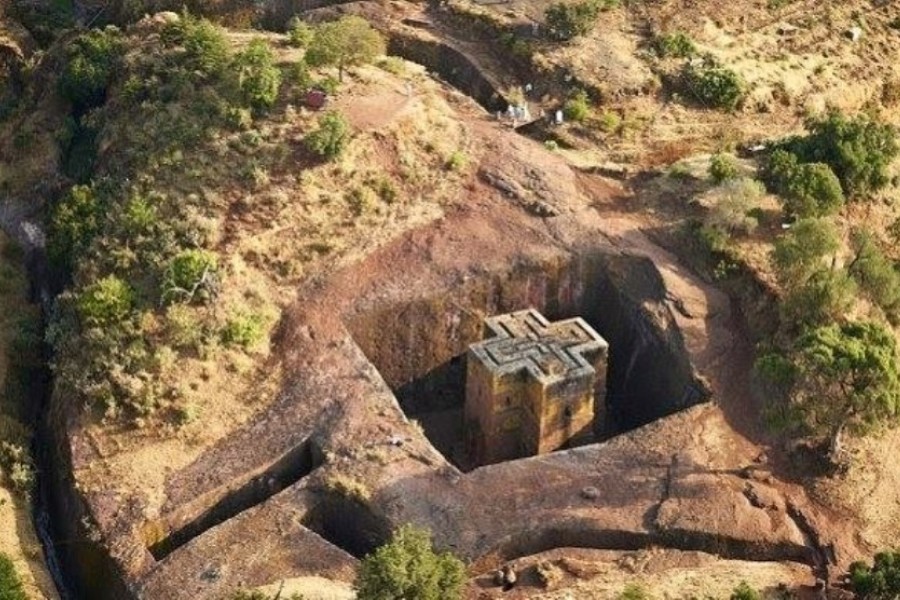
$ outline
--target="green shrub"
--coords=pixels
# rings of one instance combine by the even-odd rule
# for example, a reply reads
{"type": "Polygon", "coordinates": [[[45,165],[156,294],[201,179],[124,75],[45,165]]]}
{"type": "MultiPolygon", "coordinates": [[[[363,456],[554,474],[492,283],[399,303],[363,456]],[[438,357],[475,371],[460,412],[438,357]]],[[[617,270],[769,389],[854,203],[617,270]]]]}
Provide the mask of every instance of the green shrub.
{"type": "Polygon", "coordinates": [[[109,27],[102,30],[92,30],[82,34],[67,44],[65,61],[59,80],[59,90],[62,96],[72,103],[78,112],[103,103],[107,89],[114,75],[123,51],[122,35],[117,28],[109,27]]]}
{"type": "Polygon", "coordinates": [[[0,553],[0,600],[28,600],[28,596],[25,591],[24,586],[21,580],[15,570],[12,560],[4,554],[0,553]]]}
{"type": "Polygon", "coordinates": [[[19,21],[31,34],[41,46],[49,46],[60,32],[72,27],[74,23],[74,8],[70,0],[58,0],[51,2],[35,2],[31,0],[13,0],[7,4],[9,13],[8,15],[19,21]]]}
{"type": "Polygon", "coordinates": [[[759,591],[753,588],[743,580],[737,587],[735,587],[730,597],[730,600],[762,600],[762,596],[759,591]]]}
{"type": "Polygon", "coordinates": [[[449,170],[458,172],[464,170],[469,161],[468,157],[462,150],[455,150],[446,161],[446,168],[449,170]]]}
{"type": "Polygon", "coordinates": [[[314,38],[315,33],[313,27],[298,17],[293,17],[288,24],[288,37],[290,45],[299,48],[308,48],[311,44],[314,38]]]}
{"type": "Polygon", "coordinates": [[[304,141],[307,147],[313,152],[322,158],[333,159],[340,155],[348,143],[350,136],[349,124],[339,112],[329,111],[319,119],[317,129],[306,136],[304,141]]]}
{"type": "Polygon", "coordinates": [[[196,300],[203,301],[211,299],[217,292],[217,277],[218,263],[216,255],[209,251],[198,249],[189,249],[181,252],[172,259],[164,275],[163,294],[163,301],[173,301],[192,302],[196,300]]]}
{"type": "Polygon", "coordinates": [[[113,275],[109,275],[90,285],[79,293],[76,301],[80,317],[89,326],[101,327],[118,323],[127,317],[134,306],[135,296],[131,287],[124,281],[113,275]]]}
{"type": "Polygon", "coordinates": [[[547,7],[545,11],[545,24],[550,38],[560,41],[567,41],[588,34],[594,27],[601,11],[615,6],[619,2],[612,0],[582,0],[573,3],[565,2],[556,2],[547,7]]]}
{"type": "Polygon", "coordinates": [[[361,563],[356,582],[358,600],[382,600],[388,598],[406,598],[420,600],[457,600],[462,598],[462,588],[466,577],[464,565],[450,553],[435,553],[432,548],[429,532],[406,525],[397,530],[390,541],[365,558],[361,563]]]}
{"type": "Polygon", "coordinates": [[[49,213],[47,232],[48,239],[47,246],[48,257],[55,266],[71,271],[76,259],[85,253],[100,229],[103,208],[92,188],[88,186],[74,186],[59,200],[51,205],[49,213]]]}
{"type": "Polygon", "coordinates": [[[825,117],[811,119],[807,122],[808,136],[791,139],[786,143],[787,149],[793,151],[802,162],[827,164],[838,178],[845,193],[850,196],[860,196],[889,184],[887,169],[900,152],[900,146],[897,141],[897,130],[893,125],[876,120],[865,115],[849,118],[838,111],[831,111],[825,117]]]}
{"type": "Polygon", "coordinates": [[[589,98],[587,94],[584,90],[577,90],[565,103],[563,107],[563,112],[566,119],[570,121],[579,122],[586,120],[590,113],[590,109],[589,98]]]}
{"type": "Polygon", "coordinates": [[[874,558],[874,563],[871,567],[863,562],[855,562],[849,567],[850,582],[852,589],[861,600],[891,600],[900,596],[900,551],[893,550],[877,553],[874,558]]]}
{"type": "Polygon", "coordinates": [[[618,595],[618,600],[650,600],[651,596],[641,585],[634,583],[626,585],[622,592],[618,595]]]}
{"type": "Polygon", "coordinates": [[[238,79],[238,86],[246,102],[255,109],[260,110],[271,107],[277,98],[281,82],[281,72],[275,64],[275,58],[267,43],[261,39],[256,39],[251,42],[247,48],[235,57],[234,64],[238,79]]]}
{"type": "Polygon", "coordinates": [[[828,165],[821,163],[805,163],[797,166],[783,183],[784,208],[787,212],[802,218],[827,216],[836,213],[844,205],[844,195],[839,180],[828,165]]]}
{"type": "Polygon", "coordinates": [[[718,153],[712,156],[709,167],[709,174],[712,180],[716,183],[721,183],[725,181],[737,178],[739,173],[738,165],[735,159],[732,155],[722,153],[718,153]]]}
{"type": "Polygon", "coordinates": [[[222,330],[221,334],[222,342],[226,345],[235,345],[245,348],[249,348],[257,344],[262,340],[264,331],[264,319],[259,314],[254,314],[238,313],[227,320],[222,330]]]}
{"type": "Polygon", "coordinates": [[[663,58],[673,57],[678,58],[688,58],[696,54],[696,46],[689,36],[682,32],[677,32],[658,36],[654,40],[653,45],[658,55],[663,58]]]}
{"type": "Polygon", "coordinates": [[[162,33],[163,42],[170,47],[176,46],[181,48],[184,54],[182,61],[185,71],[204,79],[218,77],[226,72],[229,64],[229,46],[222,29],[208,20],[191,16],[185,12],[178,21],[168,24],[162,33]]]}
{"type": "Polygon", "coordinates": [[[682,81],[686,94],[705,107],[733,111],[740,105],[746,94],[745,84],[737,73],[711,60],[707,60],[698,64],[690,63],[686,65],[682,71],[682,81]]]}

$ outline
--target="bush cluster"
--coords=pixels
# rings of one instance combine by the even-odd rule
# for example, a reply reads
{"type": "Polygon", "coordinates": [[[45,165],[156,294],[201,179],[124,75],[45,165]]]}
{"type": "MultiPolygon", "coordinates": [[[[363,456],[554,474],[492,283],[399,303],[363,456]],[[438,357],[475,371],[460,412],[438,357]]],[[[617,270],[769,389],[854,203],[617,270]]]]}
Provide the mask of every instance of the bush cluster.
{"type": "Polygon", "coordinates": [[[653,40],[653,46],[659,56],[663,58],[689,58],[695,55],[697,51],[696,47],[692,39],[683,32],[675,32],[658,36],[653,40]]]}
{"type": "Polygon", "coordinates": [[[764,178],[772,189],[783,198],[785,211],[789,214],[801,218],[828,216],[837,212],[844,205],[844,194],[839,180],[828,164],[820,163],[800,163],[796,155],[785,150],[779,149],[770,154],[764,169],[764,178]]]}
{"type": "Polygon", "coordinates": [[[586,120],[590,114],[590,106],[588,94],[583,90],[577,90],[565,103],[563,107],[563,112],[566,119],[575,122],[582,122],[586,120]]]}
{"type": "Polygon", "coordinates": [[[67,45],[65,61],[59,80],[59,90],[62,96],[71,102],[77,111],[82,111],[102,103],[105,98],[107,89],[119,64],[123,50],[123,43],[121,33],[117,28],[110,27],[102,30],[91,30],[78,36],[67,45]]]}
{"type": "Polygon", "coordinates": [[[682,85],[687,95],[702,105],[708,108],[715,108],[732,111],[738,108],[746,94],[746,86],[742,78],[732,70],[725,67],[710,59],[689,63],[682,69],[682,85]]]}
{"type": "Polygon", "coordinates": [[[249,46],[235,57],[234,66],[237,72],[238,85],[246,103],[258,111],[271,107],[277,98],[281,82],[281,72],[275,64],[274,55],[266,42],[260,39],[251,42],[249,46]]]}
{"type": "Polygon", "coordinates": [[[834,109],[821,118],[812,118],[807,123],[808,135],[790,139],[785,143],[786,149],[796,154],[799,160],[806,163],[824,163],[830,167],[839,180],[844,191],[849,196],[861,196],[881,188],[889,183],[888,168],[900,151],[897,139],[897,130],[893,125],[876,120],[866,115],[849,117],[834,109]]]}

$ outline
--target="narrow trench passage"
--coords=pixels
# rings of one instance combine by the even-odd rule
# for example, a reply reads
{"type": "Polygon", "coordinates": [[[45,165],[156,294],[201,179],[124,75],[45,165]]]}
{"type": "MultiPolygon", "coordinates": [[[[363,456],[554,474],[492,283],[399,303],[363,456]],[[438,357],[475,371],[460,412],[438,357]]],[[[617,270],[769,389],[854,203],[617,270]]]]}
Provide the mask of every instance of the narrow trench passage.
{"type": "Polygon", "coordinates": [[[443,295],[376,310],[351,320],[349,326],[358,344],[388,382],[408,417],[417,420],[436,449],[463,471],[482,465],[468,463],[463,416],[466,385],[466,349],[483,338],[483,317],[534,307],[551,321],[580,316],[610,344],[605,398],[595,398],[595,414],[607,416],[594,424],[594,435],[587,443],[604,440],[706,400],[708,392],[696,378],[677,328],[658,319],[665,309],[665,287],[652,262],[645,258],[598,255],[574,258],[564,265],[528,265],[502,275],[489,276],[443,295]]]}
{"type": "Polygon", "coordinates": [[[176,550],[212,528],[265,501],[311,473],[316,466],[313,460],[312,444],[307,441],[289,451],[264,471],[247,482],[239,488],[225,495],[221,500],[194,519],[148,547],[157,562],[162,560],[176,550]]]}

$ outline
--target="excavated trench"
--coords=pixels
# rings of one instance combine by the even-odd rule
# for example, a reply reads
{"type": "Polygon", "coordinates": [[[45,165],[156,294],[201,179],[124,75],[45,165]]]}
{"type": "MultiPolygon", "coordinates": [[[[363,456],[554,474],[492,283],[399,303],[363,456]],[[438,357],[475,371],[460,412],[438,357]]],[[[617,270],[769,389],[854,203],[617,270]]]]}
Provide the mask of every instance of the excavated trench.
{"type": "Polygon", "coordinates": [[[441,294],[398,305],[376,307],[347,320],[358,344],[390,385],[407,416],[418,421],[435,447],[449,460],[465,471],[481,465],[469,464],[463,444],[463,414],[465,382],[465,353],[471,343],[482,340],[484,317],[534,307],[552,321],[580,315],[610,344],[606,396],[594,400],[606,406],[607,419],[595,423],[593,441],[604,440],[706,400],[708,391],[694,373],[678,329],[666,303],[666,291],[660,275],[648,258],[594,253],[551,264],[523,264],[512,267],[508,272],[474,279],[441,294]]]}

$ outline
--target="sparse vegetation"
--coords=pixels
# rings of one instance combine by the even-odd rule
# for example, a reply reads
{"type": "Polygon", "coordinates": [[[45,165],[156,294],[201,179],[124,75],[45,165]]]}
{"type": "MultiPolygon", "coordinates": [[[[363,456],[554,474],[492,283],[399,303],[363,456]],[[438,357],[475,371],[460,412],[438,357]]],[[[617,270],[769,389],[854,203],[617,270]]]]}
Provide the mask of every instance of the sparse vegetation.
{"type": "Polygon", "coordinates": [[[651,600],[651,596],[648,592],[642,585],[635,583],[627,584],[618,597],[618,600],[651,600]]]}
{"type": "Polygon", "coordinates": [[[697,50],[693,40],[686,34],[682,32],[675,32],[658,36],[653,41],[653,46],[659,56],[663,58],[688,58],[696,54],[697,50]]]}
{"type": "Polygon", "coordinates": [[[387,598],[414,598],[418,600],[455,600],[462,597],[462,587],[465,580],[465,569],[463,563],[449,553],[435,553],[432,547],[429,533],[406,524],[395,532],[390,542],[382,546],[363,560],[357,578],[356,584],[358,600],[381,600],[387,598]]]}
{"type": "Polygon", "coordinates": [[[618,0],[580,0],[575,2],[557,2],[549,6],[545,12],[545,25],[551,38],[560,41],[567,41],[590,33],[594,27],[601,12],[617,5],[618,0]]]}
{"type": "Polygon", "coordinates": [[[729,600],[762,600],[762,596],[759,591],[750,586],[747,582],[743,581],[733,590],[729,600]]]}
{"type": "Polygon", "coordinates": [[[728,234],[739,232],[748,233],[754,230],[758,223],[752,212],[757,207],[765,191],[761,183],[749,178],[740,178],[736,179],[728,179],[710,193],[713,203],[705,221],[705,225],[728,234]]]}

